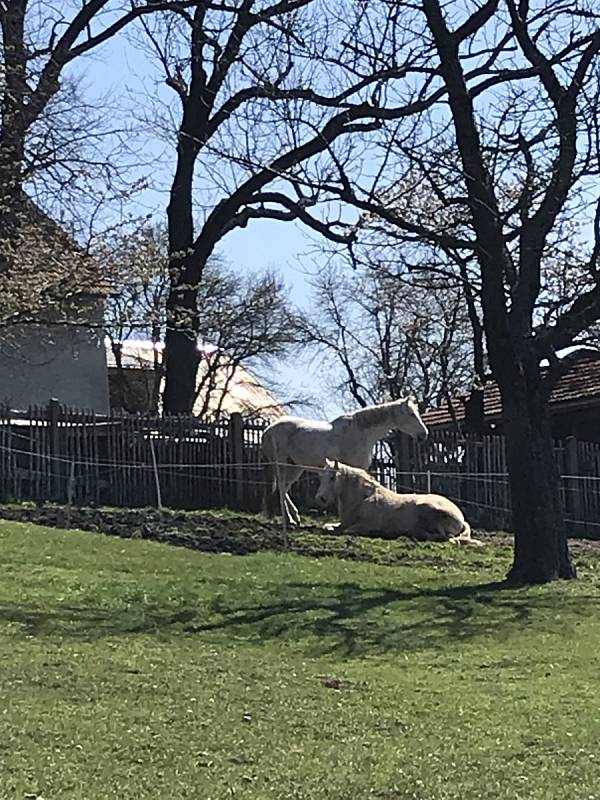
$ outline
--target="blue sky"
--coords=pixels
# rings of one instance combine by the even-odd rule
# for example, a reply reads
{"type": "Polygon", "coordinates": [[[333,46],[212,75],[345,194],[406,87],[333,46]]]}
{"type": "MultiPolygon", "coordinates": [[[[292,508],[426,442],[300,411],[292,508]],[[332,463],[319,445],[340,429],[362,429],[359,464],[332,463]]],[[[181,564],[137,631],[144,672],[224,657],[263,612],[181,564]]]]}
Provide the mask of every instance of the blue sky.
{"type": "MultiPolygon", "coordinates": [[[[245,228],[230,232],[220,243],[219,252],[240,272],[273,269],[285,279],[291,300],[302,309],[310,306],[309,273],[316,269],[318,237],[301,225],[270,220],[255,220],[245,228]]],[[[159,81],[160,73],[144,54],[127,44],[124,38],[116,38],[102,46],[91,55],[77,62],[75,73],[82,75],[88,91],[99,97],[108,94],[114,98],[115,122],[127,122],[128,107],[134,108],[137,97],[142,104],[148,95],[170,93],[159,81]]],[[[319,403],[320,409],[303,407],[301,412],[307,416],[334,416],[344,410],[339,399],[333,396],[319,372],[317,359],[308,354],[291,358],[272,369],[259,370],[261,376],[280,385],[278,396],[283,401],[300,397],[311,397],[319,403]]],[[[174,167],[174,155],[165,140],[144,134],[136,143],[141,159],[152,163],[140,169],[140,174],[148,175],[151,185],[132,200],[131,207],[134,214],[153,213],[157,221],[164,217],[168,196],[168,189],[174,167]]]]}
{"type": "MultiPolygon", "coordinates": [[[[308,275],[316,269],[319,261],[317,236],[299,225],[264,220],[251,222],[247,227],[228,234],[220,245],[219,251],[239,272],[274,269],[286,280],[293,303],[304,309],[310,309],[311,295],[308,275]]],[[[171,91],[165,87],[160,72],[141,51],[129,46],[121,35],[76,64],[76,71],[85,75],[85,81],[93,93],[113,92],[115,99],[115,121],[126,121],[138,102],[150,108],[152,97],[171,96],[171,91]]],[[[158,136],[147,135],[134,140],[141,160],[149,162],[145,169],[152,185],[134,200],[133,211],[154,213],[156,221],[164,220],[169,187],[174,166],[173,138],[170,145],[158,136]]],[[[326,388],[328,375],[323,376],[317,361],[306,356],[290,358],[286,364],[279,365],[274,375],[263,374],[286,386],[278,395],[281,400],[310,395],[321,403],[323,416],[333,417],[342,410],[341,400],[326,388]]],[[[307,415],[318,415],[317,411],[304,410],[307,415]]]]}

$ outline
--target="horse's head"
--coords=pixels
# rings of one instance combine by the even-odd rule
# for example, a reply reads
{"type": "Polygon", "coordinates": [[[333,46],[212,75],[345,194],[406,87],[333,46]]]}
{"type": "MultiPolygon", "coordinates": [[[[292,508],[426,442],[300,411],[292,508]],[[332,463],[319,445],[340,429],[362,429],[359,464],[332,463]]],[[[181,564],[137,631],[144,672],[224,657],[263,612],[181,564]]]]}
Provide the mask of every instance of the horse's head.
{"type": "Polygon", "coordinates": [[[338,461],[332,462],[327,459],[325,468],[321,474],[319,485],[315,498],[317,502],[322,508],[326,508],[334,503],[336,499],[335,486],[339,470],[338,461]]]}
{"type": "Polygon", "coordinates": [[[407,434],[418,441],[425,441],[429,434],[428,429],[421,417],[416,400],[412,396],[405,399],[397,401],[398,413],[394,428],[407,434]]]}

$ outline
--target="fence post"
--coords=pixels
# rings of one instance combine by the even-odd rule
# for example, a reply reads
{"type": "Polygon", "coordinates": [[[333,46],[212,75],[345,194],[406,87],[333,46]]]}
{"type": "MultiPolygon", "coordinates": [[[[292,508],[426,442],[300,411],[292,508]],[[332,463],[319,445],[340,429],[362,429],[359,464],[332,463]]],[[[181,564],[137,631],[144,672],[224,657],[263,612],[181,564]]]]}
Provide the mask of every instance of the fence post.
{"type": "Polygon", "coordinates": [[[71,513],[74,496],[75,480],[75,464],[72,460],[70,464],[69,477],[67,483],[67,511],[66,526],[69,530],[71,526],[71,513]]]}
{"type": "Polygon", "coordinates": [[[243,464],[244,456],[244,424],[242,415],[237,412],[231,413],[230,422],[231,452],[233,460],[233,471],[235,482],[235,501],[238,508],[243,508],[244,502],[244,468],[243,464]]]}
{"type": "Polygon", "coordinates": [[[152,436],[152,430],[150,430],[148,436],[155,483],[156,497],[157,507],[160,512],[163,508],[159,474],[154,444],[152,436]]]}
{"type": "MultiPolygon", "coordinates": [[[[565,511],[570,510],[572,517],[578,522],[583,522],[582,498],[578,479],[567,478],[566,481],[566,507],[565,511]]],[[[567,436],[565,439],[565,457],[567,473],[570,476],[579,476],[578,444],[577,439],[573,436],[567,436]]]]}
{"type": "Polygon", "coordinates": [[[59,457],[59,429],[58,425],[60,410],[60,402],[55,398],[50,398],[48,405],[47,415],[49,428],[49,445],[51,458],[49,459],[48,468],[51,475],[52,499],[59,500],[61,491],[61,474],[59,457]]]}

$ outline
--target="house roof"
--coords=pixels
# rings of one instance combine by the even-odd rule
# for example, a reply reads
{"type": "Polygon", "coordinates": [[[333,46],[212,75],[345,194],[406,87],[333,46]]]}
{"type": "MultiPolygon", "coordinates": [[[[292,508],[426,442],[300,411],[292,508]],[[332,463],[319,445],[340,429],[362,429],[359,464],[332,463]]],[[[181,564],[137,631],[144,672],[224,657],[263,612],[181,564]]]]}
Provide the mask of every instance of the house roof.
{"type": "MultiPolygon", "coordinates": [[[[212,382],[213,386],[208,405],[209,414],[216,411],[219,404],[221,413],[229,414],[236,413],[259,415],[269,419],[275,419],[285,414],[284,409],[255,376],[239,364],[233,373],[230,365],[225,358],[217,368],[212,382]]],[[[123,369],[136,370],[140,373],[152,373],[157,355],[158,363],[162,363],[163,344],[142,340],[126,340],[120,344],[123,369]]],[[[201,355],[197,379],[199,394],[194,407],[194,413],[199,413],[204,408],[206,394],[201,390],[202,379],[207,373],[211,359],[215,357],[216,347],[209,345],[198,345],[201,355]]],[[[117,364],[108,339],[106,343],[107,367],[115,371],[117,364]]]]}
{"type": "Polygon", "coordinates": [[[66,289],[69,296],[108,297],[116,292],[103,274],[101,264],[78,243],[72,234],[59,222],[42,210],[31,198],[26,197],[26,212],[32,223],[36,227],[61,250],[65,258],[64,273],[60,288],[66,289]],[[73,266],[68,260],[69,254],[77,258],[77,269],[79,273],[73,281],[73,266]]]}
{"type": "MultiPolygon", "coordinates": [[[[577,404],[596,400],[600,403],[600,350],[582,349],[569,369],[558,381],[550,396],[550,405],[556,407],[566,404],[577,404]]],[[[456,421],[464,421],[466,413],[465,404],[468,399],[468,394],[453,397],[450,404],[441,405],[426,412],[421,416],[428,427],[446,426],[456,421]]],[[[484,387],[484,415],[490,421],[500,418],[502,413],[502,406],[499,387],[495,381],[489,381],[484,387]]]]}
{"type": "Polygon", "coordinates": [[[20,222],[16,242],[16,263],[3,272],[3,279],[13,284],[13,291],[8,294],[14,297],[12,313],[21,309],[42,312],[53,306],[63,307],[64,313],[69,313],[68,302],[74,298],[107,297],[112,291],[103,275],[102,265],[79,244],[69,230],[42,210],[30,197],[23,193],[16,203],[16,212],[20,222]]]}

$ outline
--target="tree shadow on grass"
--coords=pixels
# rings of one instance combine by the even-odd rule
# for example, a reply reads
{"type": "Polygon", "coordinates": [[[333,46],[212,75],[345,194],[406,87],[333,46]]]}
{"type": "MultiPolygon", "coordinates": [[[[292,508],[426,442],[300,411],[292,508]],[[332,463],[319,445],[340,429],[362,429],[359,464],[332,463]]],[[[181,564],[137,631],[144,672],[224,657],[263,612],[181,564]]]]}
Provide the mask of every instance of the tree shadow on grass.
{"type": "Polygon", "coordinates": [[[451,587],[406,589],[365,588],[353,583],[327,584],[294,583],[282,588],[263,603],[254,605],[214,605],[213,610],[220,620],[186,627],[187,632],[198,634],[218,632],[255,641],[287,640],[305,642],[310,656],[331,654],[353,657],[409,652],[426,649],[445,649],[452,643],[469,641],[485,636],[501,641],[530,626],[546,631],[562,630],[561,625],[572,624],[573,618],[597,613],[600,602],[600,596],[566,596],[539,592],[533,595],[524,590],[493,583],[451,587]],[[570,622],[556,622],[558,609],[570,622]]]}
{"type": "Polygon", "coordinates": [[[172,608],[154,604],[129,603],[127,607],[108,609],[84,604],[77,607],[62,605],[42,609],[31,606],[0,605],[0,624],[16,625],[13,635],[32,637],[58,637],[64,639],[96,640],[107,637],[144,634],[174,637],[185,635],[207,636],[255,643],[296,642],[310,656],[333,655],[347,657],[405,653],[421,650],[444,650],[454,643],[474,641],[484,636],[501,642],[531,626],[534,630],[563,633],[580,619],[598,614],[600,595],[557,592],[550,587],[534,590],[520,589],[492,583],[458,586],[393,588],[387,587],[367,587],[351,582],[329,583],[296,582],[271,588],[232,584],[230,593],[217,595],[209,605],[172,608]]]}
{"type": "Polygon", "coordinates": [[[120,609],[102,609],[90,607],[59,606],[47,609],[41,609],[30,606],[2,604],[0,608],[0,624],[9,623],[18,625],[19,634],[28,637],[52,636],[93,640],[113,636],[132,634],[155,633],[163,630],[167,631],[191,622],[197,617],[197,610],[189,608],[175,609],[160,609],[155,607],[137,606],[128,610],[120,609]]]}

